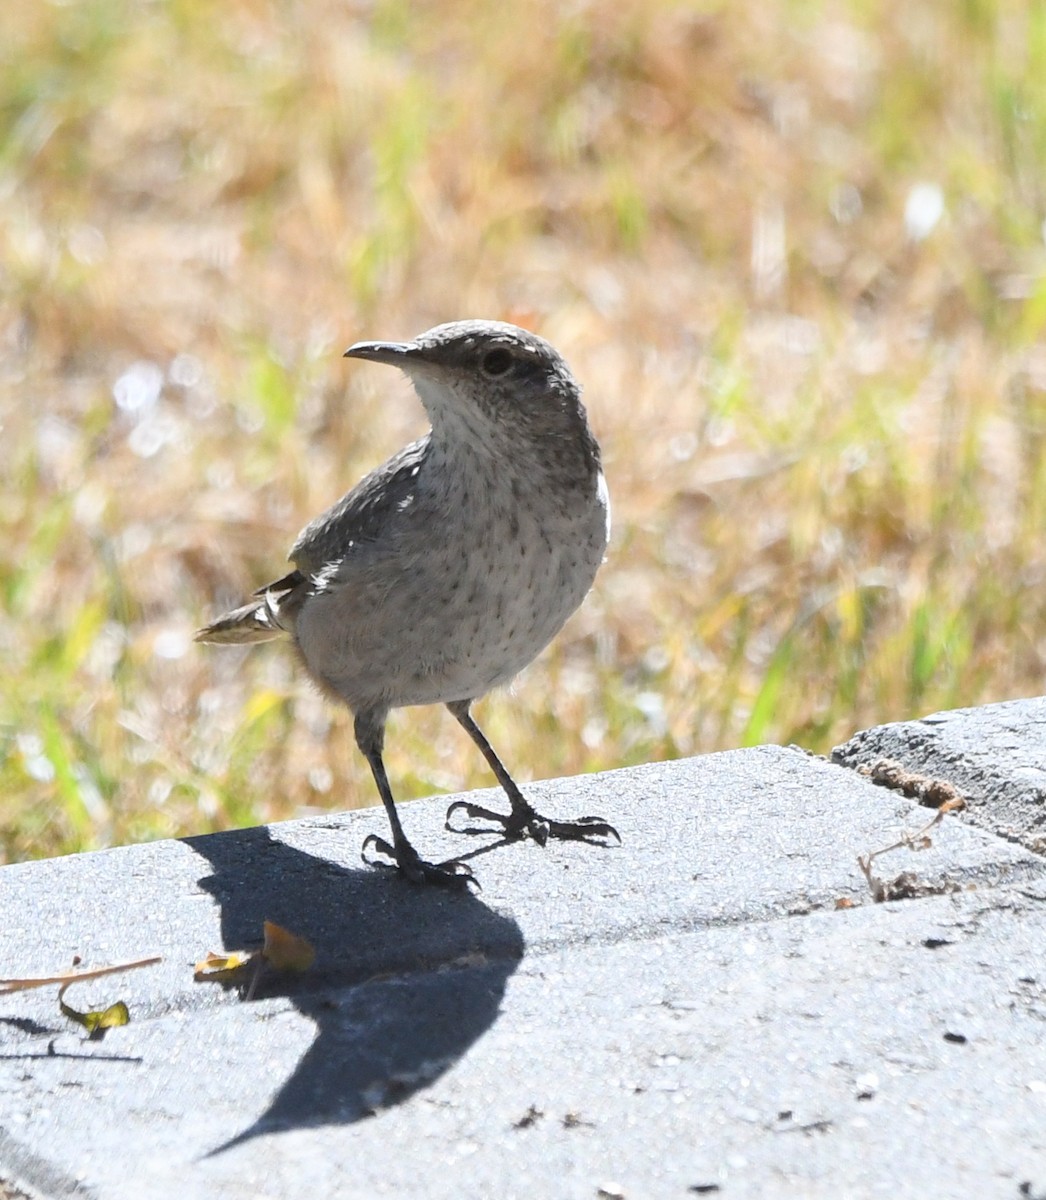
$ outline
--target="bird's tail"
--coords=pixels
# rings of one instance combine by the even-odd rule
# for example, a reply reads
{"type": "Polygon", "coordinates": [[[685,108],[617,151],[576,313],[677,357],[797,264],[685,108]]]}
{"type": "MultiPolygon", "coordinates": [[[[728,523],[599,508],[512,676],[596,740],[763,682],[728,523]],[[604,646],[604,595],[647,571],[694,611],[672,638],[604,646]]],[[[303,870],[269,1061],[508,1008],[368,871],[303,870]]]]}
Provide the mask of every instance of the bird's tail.
{"type": "Polygon", "coordinates": [[[195,633],[194,640],[198,642],[217,644],[241,644],[268,641],[283,635],[286,631],[280,623],[277,603],[268,593],[258,599],[224,614],[215,621],[195,633]]]}

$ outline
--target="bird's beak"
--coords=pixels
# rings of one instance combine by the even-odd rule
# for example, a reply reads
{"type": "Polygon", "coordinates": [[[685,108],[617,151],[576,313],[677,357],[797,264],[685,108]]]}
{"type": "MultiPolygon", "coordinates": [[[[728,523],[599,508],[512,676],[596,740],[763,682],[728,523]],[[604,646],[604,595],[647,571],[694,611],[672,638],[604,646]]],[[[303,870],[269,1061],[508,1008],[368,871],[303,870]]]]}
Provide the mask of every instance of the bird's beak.
{"type": "Polygon", "coordinates": [[[419,354],[418,347],[412,342],[404,343],[371,341],[355,343],[344,352],[344,357],[352,357],[390,365],[406,369],[419,354]]]}

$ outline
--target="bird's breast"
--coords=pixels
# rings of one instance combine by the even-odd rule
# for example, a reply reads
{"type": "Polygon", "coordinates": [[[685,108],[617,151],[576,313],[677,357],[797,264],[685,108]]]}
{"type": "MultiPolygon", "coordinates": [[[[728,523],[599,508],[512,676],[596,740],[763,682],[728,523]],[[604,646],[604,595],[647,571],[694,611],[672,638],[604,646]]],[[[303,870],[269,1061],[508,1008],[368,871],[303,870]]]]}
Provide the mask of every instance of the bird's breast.
{"type": "Polygon", "coordinates": [[[608,525],[606,490],[597,480],[544,490],[503,471],[498,477],[444,473],[442,494],[425,491],[425,480],[403,506],[395,535],[383,546],[346,561],[328,595],[317,597],[298,618],[297,638],[308,667],[355,708],[366,703],[386,703],[391,707],[475,698],[513,678],[546,646],[586,596],[605,553],[608,525]]]}

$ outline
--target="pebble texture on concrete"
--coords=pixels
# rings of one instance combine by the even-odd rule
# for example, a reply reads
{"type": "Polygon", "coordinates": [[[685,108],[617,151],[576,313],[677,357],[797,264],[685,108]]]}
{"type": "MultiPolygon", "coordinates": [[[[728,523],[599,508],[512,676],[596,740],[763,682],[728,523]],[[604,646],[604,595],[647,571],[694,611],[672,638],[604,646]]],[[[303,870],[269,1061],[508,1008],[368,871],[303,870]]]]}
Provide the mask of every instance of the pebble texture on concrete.
{"type": "MultiPolygon", "coordinates": [[[[1046,1194],[1046,861],[949,815],[932,832],[932,848],[882,856],[876,870],[916,873],[925,899],[875,905],[855,859],[921,827],[932,814],[840,767],[784,749],[766,747],[541,784],[530,789],[549,814],[602,813],[621,830],[623,847],[515,844],[475,855],[480,894],[445,895],[357,865],[360,841],[385,820],[376,810],[0,869],[0,975],[53,974],[78,953],[90,964],[163,954],[161,966],[72,989],[67,1000],[79,1007],[126,999],[133,1022],[94,1043],[59,1015],[53,989],[0,997],[0,1177],[38,1196],[279,1198],[313,1196],[681,1197],[1010,1196],[1046,1194]],[[271,977],[254,1000],[192,979],[192,965],[207,950],[257,944],[263,919],[278,921],[317,946],[317,966],[301,977],[271,977]]],[[[440,830],[447,798],[407,805],[404,820],[423,855],[460,853],[463,841],[440,830]]]]}

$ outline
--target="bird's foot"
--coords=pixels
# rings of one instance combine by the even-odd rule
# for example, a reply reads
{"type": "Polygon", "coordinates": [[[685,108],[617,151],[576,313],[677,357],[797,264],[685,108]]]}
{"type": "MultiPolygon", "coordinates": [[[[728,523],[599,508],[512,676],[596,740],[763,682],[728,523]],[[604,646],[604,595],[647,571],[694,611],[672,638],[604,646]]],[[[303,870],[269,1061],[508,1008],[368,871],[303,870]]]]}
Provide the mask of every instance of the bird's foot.
{"type": "Polygon", "coordinates": [[[463,813],[470,819],[488,822],[498,827],[506,841],[513,841],[528,837],[543,846],[551,839],[604,843],[611,838],[620,843],[621,839],[616,829],[602,818],[594,816],[585,816],[572,821],[557,821],[542,816],[528,804],[515,806],[509,814],[502,814],[468,801],[458,800],[447,809],[445,827],[453,833],[476,835],[490,832],[486,829],[472,826],[455,827],[452,823],[453,815],[463,813]]]}
{"type": "Polygon", "coordinates": [[[398,848],[383,838],[371,834],[365,839],[361,851],[362,860],[369,866],[398,871],[413,883],[430,885],[457,890],[467,889],[469,885],[480,886],[468,865],[456,860],[450,860],[437,864],[424,861],[413,847],[405,842],[398,848]],[[391,861],[384,861],[380,858],[368,858],[367,853],[369,849],[391,861]]]}

